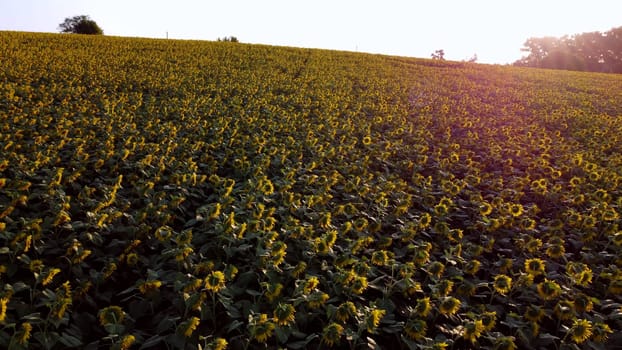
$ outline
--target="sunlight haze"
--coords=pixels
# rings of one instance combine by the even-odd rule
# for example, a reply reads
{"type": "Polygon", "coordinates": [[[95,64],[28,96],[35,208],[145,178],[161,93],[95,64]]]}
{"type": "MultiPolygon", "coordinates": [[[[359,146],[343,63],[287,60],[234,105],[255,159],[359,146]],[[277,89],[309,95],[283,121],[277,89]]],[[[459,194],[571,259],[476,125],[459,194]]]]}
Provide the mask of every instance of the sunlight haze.
{"type": "Polygon", "coordinates": [[[610,0],[572,1],[525,0],[521,1],[450,0],[444,1],[336,1],[318,0],[314,1],[242,0],[231,1],[155,0],[111,0],[107,1],[51,0],[0,0],[0,30],[58,32],[57,26],[67,17],[78,15],[88,15],[100,25],[105,35],[162,38],[181,39],[213,40],[227,36],[236,36],[241,42],[275,45],[344,50],[428,58],[436,49],[443,49],[448,60],[466,60],[477,54],[478,62],[504,64],[513,62],[522,56],[521,48],[526,39],[533,37],[570,35],[594,31],[605,31],[622,25],[622,2],[610,0]]]}

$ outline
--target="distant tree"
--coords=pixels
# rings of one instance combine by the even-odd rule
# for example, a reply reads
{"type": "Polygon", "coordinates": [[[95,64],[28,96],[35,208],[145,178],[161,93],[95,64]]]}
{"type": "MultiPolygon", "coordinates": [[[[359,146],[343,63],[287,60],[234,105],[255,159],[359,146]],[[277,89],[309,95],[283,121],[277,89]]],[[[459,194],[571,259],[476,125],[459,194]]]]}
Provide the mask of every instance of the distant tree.
{"type": "Polygon", "coordinates": [[[445,54],[443,49],[438,49],[440,50],[437,50],[433,53],[431,55],[432,59],[439,60],[444,60],[444,56],[445,54]]]}
{"type": "Polygon", "coordinates": [[[98,26],[96,22],[92,20],[89,16],[83,15],[65,18],[64,22],[59,25],[58,29],[63,33],[86,34],[99,35],[103,35],[103,30],[98,26]]]}
{"type": "Polygon", "coordinates": [[[529,54],[514,63],[514,65],[544,68],[600,72],[622,73],[622,27],[609,30],[605,33],[597,32],[588,32],[571,36],[555,37],[529,38],[521,50],[529,54]]]}
{"type": "Polygon", "coordinates": [[[234,36],[230,36],[228,37],[218,38],[218,41],[221,42],[233,42],[237,43],[240,41],[234,36]]]}
{"type": "Polygon", "coordinates": [[[472,63],[473,63],[477,62],[478,58],[477,54],[475,53],[472,57],[467,60],[467,62],[472,63]]]}

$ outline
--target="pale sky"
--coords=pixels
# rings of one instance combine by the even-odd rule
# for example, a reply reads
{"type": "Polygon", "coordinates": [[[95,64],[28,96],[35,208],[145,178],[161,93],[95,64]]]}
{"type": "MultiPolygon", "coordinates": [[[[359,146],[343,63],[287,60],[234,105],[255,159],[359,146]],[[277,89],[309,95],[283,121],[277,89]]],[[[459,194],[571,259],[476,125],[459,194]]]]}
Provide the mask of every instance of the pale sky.
{"type": "Polygon", "coordinates": [[[344,50],[428,58],[436,49],[443,49],[448,60],[466,60],[476,54],[480,63],[512,63],[524,54],[519,50],[528,37],[557,36],[594,31],[603,31],[622,26],[622,0],[444,0],[385,0],[381,1],[359,0],[235,0],[231,1],[167,0],[0,0],[0,30],[58,32],[57,27],[65,18],[77,15],[88,15],[99,24],[107,35],[163,38],[184,39],[215,40],[220,37],[235,36],[242,42],[249,43],[344,50]]]}

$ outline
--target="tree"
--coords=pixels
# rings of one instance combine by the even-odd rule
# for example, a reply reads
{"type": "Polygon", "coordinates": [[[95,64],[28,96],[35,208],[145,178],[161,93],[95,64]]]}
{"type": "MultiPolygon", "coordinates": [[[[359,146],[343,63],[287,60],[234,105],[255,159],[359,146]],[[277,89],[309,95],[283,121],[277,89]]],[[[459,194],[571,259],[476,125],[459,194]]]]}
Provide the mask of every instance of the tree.
{"type": "Polygon", "coordinates": [[[103,30],[98,26],[96,22],[92,20],[89,16],[83,15],[65,18],[64,22],[60,24],[58,28],[61,32],[65,33],[84,34],[103,35],[103,30]]]}
{"type": "Polygon", "coordinates": [[[440,50],[437,50],[433,53],[431,55],[432,59],[439,60],[444,60],[444,56],[445,54],[443,49],[438,49],[440,50]]]}
{"type": "Polygon", "coordinates": [[[525,42],[522,50],[528,54],[513,64],[520,66],[599,72],[622,73],[622,26],[603,33],[599,32],[588,32],[571,36],[555,37],[530,38],[525,42]]]}
{"type": "Polygon", "coordinates": [[[233,36],[229,36],[229,37],[220,38],[219,37],[217,41],[222,42],[231,42],[238,43],[239,41],[237,37],[233,36]]]}

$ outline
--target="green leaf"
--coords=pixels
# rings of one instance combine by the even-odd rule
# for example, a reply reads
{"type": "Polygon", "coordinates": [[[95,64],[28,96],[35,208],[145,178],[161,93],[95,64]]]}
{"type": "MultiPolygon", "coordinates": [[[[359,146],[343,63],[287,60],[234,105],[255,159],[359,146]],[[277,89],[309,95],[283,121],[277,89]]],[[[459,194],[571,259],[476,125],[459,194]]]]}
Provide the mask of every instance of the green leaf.
{"type": "Polygon", "coordinates": [[[68,334],[64,331],[59,339],[59,343],[60,342],[67,347],[77,347],[82,346],[82,341],[76,337],[68,334]]]}
{"type": "Polygon", "coordinates": [[[319,335],[314,333],[308,336],[304,340],[293,342],[287,344],[287,347],[295,350],[297,349],[301,349],[306,348],[309,343],[315,339],[319,337],[319,335]]]}
{"type": "Polygon", "coordinates": [[[155,335],[148,339],[143,343],[139,349],[145,349],[156,346],[161,345],[161,344],[165,338],[164,336],[160,335],[155,335]]]}

